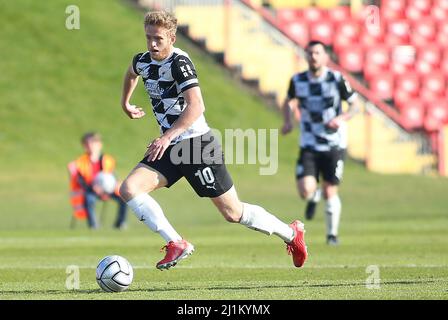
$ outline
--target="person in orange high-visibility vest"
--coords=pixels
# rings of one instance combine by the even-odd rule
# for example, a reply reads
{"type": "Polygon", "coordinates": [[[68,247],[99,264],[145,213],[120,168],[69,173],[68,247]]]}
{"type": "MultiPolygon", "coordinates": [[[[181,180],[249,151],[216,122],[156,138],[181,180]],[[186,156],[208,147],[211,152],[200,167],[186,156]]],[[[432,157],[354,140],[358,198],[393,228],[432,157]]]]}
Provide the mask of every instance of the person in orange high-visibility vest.
{"type": "Polygon", "coordinates": [[[99,225],[96,218],[95,207],[97,200],[105,201],[111,199],[117,202],[118,206],[117,218],[114,224],[115,228],[120,229],[124,228],[126,219],[127,208],[126,204],[119,195],[118,191],[121,183],[117,182],[114,192],[109,193],[102,189],[100,185],[94,183],[96,176],[101,172],[113,174],[115,169],[115,159],[110,155],[101,153],[103,145],[100,135],[95,132],[88,132],[82,136],[81,142],[85,150],[84,154],[68,164],[68,168],[70,173],[71,198],[71,202],[74,212],[74,217],[78,219],[87,219],[89,228],[96,229],[99,225]]]}

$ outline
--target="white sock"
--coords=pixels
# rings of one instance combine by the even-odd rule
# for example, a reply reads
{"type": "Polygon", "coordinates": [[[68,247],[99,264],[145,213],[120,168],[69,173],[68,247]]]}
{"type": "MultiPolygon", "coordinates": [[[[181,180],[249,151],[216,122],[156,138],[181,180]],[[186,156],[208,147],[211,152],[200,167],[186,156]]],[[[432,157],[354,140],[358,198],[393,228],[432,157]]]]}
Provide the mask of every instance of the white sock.
{"type": "Polygon", "coordinates": [[[312,197],[310,201],[317,203],[321,200],[321,189],[319,188],[317,188],[312,197]]]}
{"type": "Polygon", "coordinates": [[[338,231],[341,213],[341,203],[340,199],[338,195],[336,195],[326,201],[326,217],[327,231],[327,235],[332,235],[336,236],[338,235],[338,231]]]}
{"type": "Polygon", "coordinates": [[[249,228],[254,230],[259,231],[268,235],[274,234],[280,237],[283,241],[289,242],[293,239],[294,235],[293,229],[288,225],[284,223],[276,217],[268,212],[263,208],[259,206],[243,203],[243,211],[240,223],[241,224],[249,228]]]}
{"type": "Polygon", "coordinates": [[[174,229],[168,221],[165,216],[159,204],[151,197],[147,193],[141,194],[128,201],[127,204],[134,212],[138,219],[146,224],[151,230],[160,234],[164,238],[167,243],[171,241],[177,241],[183,239],[174,229]]]}
{"type": "Polygon", "coordinates": [[[307,201],[312,202],[318,203],[321,199],[321,189],[319,188],[317,188],[313,194],[309,195],[306,199],[307,201]]]}

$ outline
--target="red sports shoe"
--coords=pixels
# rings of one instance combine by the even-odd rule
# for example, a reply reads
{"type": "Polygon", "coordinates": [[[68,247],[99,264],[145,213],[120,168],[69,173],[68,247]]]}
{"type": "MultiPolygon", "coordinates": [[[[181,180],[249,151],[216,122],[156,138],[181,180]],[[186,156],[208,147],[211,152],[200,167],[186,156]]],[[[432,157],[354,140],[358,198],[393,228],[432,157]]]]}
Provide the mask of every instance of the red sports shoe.
{"type": "Polygon", "coordinates": [[[188,257],[188,255],[191,255],[194,250],[194,246],[183,239],[175,242],[171,240],[168,244],[161,248],[161,253],[165,248],[166,252],[165,258],[157,263],[156,268],[161,269],[159,270],[168,269],[176,265],[178,262],[180,260],[188,257]]]}
{"type": "Polygon", "coordinates": [[[287,249],[288,255],[292,255],[294,264],[297,267],[302,267],[306,261],[308,253],[307,252],[307,248],[304,239],[304,232],[305,234],[304,224],[298,220],[294,220],[290,225],[294,232],[294,236],[293,240],[289,243],[285,242],[287,245],[287,249]]]}

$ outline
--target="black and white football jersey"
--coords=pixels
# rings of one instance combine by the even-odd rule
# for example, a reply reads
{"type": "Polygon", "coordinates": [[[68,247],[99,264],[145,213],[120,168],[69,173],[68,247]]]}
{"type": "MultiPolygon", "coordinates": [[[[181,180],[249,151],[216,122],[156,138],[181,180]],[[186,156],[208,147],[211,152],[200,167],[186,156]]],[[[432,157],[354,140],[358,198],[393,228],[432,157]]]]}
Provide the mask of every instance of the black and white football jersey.
{"type": "MultiPolygon", "coordinates": [[[[175,47],[173,53],[168,57],[161,61],[152,60],[149,51],[135,55],[132,62],[132,66],[135,73],[141,76],[146,90],[150,98],[153,112],[160,127],[161,133],[166,132],[179,117],[184,110],[188,107],[182,92],[199,85],[195,68],[187,53],[175,47]]],[[[170,144],[174,144],[182,140],[202,135],[210,130],[205,118],[202,114],[191,126],[170,144]]]]}
{"type": "Polygon", "coordinates": [[[301,133],[300,138],[300,147],[319,151],[328,151],[334,148],[344,149],[347,148],[347,126],[344,121],[337,130],[329,128],[326,124],[332,119],[342,113],[342,108],[341,101],[344,100],[350,102],[355,98],[356,94],[344,78],[340,72],[325,68],[322,74],[319,78],[313,78],[308,71],[294,75],[291,79],[288,92],[288,99],[298,98],[300,105],[300,111],[301,115],[300,124],[301,133]]]}

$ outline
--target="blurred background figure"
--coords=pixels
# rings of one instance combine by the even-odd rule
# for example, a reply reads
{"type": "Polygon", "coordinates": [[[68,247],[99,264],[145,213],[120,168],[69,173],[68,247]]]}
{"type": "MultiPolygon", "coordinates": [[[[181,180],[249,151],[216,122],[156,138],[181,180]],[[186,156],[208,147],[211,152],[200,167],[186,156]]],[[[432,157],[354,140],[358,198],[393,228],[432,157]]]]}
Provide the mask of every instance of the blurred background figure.
{"type": "Polygon", "coordinates": [[[85,153],[73,161],[69,163],[68,167],[70,174],[71,198],[71,203],[74,211],[73,216],[74,219],[87,219],[89,228],[96,230],[99,226],[96,216],[95,207],[98,200],[104,201],[113,200],[117,202],[118,206],[117,216],[114,224],[114,228],[123,229],[125,225],[127,209],[126,204],[120,199],[118,191],[121,183],[116,179],[114,174],[115,166],[115,159],[111,156],[102,152],[103,145],[100,134],[94,132],[89,132],[82,135],[81,142],[85,153]]]}
{"type": "Polygon", "coordinates": [[[342,205],[338,193],[338,187],[342,179],[344,163],[347,146],[347,127],[346,122],[352,118],[357,109],[357,96],[347,81],[341,73],[327,67],[328,57],[325,44],[319,41],[311,41],[306,48],[309,70],[296,74],[291,78],[287,98],[284,104],[284,125],[282,129],[283,134],[289,133],[293,128],[292,117],[294,108],[300,108],[300,151],[296,169],[296,175],[297,187],[301,198],[306,200],[305,218],[310,221],[314,216],[317,204],[321,197],[321,190],[317,187],[321,175],[323,179],[322,186],[323,195],[326,201],[327,245],[338,245],[338,232],[342,205]],[[348,110],[344,112],[341,105],[343,100],[348,102],[348,110]]]}

